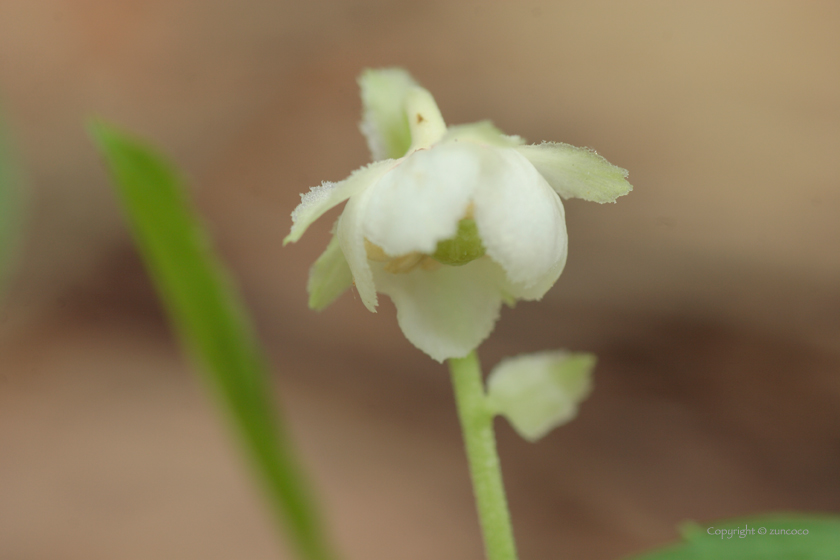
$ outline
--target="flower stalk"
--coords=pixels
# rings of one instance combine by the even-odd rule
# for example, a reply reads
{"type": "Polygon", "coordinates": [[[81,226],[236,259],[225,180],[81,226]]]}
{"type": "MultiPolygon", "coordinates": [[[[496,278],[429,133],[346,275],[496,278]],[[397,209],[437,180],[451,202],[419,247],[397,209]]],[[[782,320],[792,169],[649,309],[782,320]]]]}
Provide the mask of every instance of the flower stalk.
{"type": "Polygon", "coordinates": [[[457,408],[465,444],[487,560],[516,560],[517,556],[511,521],[504,489],[493,428],[494,413],[488,405],[483,385],[481,370],[476,352],[472,351],[467,357],[450,359],[449,363],[457,408]]]}

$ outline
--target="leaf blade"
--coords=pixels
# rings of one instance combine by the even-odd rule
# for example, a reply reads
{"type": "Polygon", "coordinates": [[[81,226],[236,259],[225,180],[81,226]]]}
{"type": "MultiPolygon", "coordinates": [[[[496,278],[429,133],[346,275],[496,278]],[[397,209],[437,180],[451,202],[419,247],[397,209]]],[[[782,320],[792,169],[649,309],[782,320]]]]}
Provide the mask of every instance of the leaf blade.
{"type": "Polygon", "coordinates": [[[4,291],[12,271],[17,254],[21,237],[25,206],[24,202],[23,181],[20,168],[17,163],[11,137],[3,115],[0,110],[0,295],[4,291]]]}
{"type": "Polygon", "coordinates": [[[243,303],[227,271],[214,253],[208,236],[190,205],[182,179],[175,168],[148,146],[116,128],[97,120],[89,125],[90,133],[108,166],[135,240],[176,332],[191,356],[196,360],[227,410],[300,556],[309,560],[326,560],[333,557],[326,546],[320,521],[301,471],[270,398],[271,390],[266,362],[243,303]]]}

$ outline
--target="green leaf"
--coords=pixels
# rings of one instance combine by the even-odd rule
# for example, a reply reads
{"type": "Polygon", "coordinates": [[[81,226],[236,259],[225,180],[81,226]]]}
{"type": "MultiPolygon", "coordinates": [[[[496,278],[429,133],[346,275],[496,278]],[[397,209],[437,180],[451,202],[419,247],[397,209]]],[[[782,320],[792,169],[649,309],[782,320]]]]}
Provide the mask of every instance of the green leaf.
{"type": "Polygon", "coordinates": [[[109,168],[135,240],[170,318],[181,340],[215,389],[235,425],[300,556],[308,560],[325,560],[332,557],[324,541],[322,527],[288,437],[283,430],[270,397],[272,391],[265,359],[242,301],[228,273],[214,253],[209,239],[189,202],[181,176],[172,165],[148,146],[110,125],[97,121],[89,125],[90,132],[109,168]]]}
{"type": "Polygon", "coordinates": [[[595,355],[560,351],[544,351],[505,359],[494,368],[488,377],[487,401],[489,409],[495,414],[504,415],[519,434],[528,441],[536,441],[556,427],[572,420],[577,413],[578,405],[591,392],[591,376],[596,360],[595,355]]]}
{"type": "Polygon", "coordinates": [[[20,240],[21,228],[23,220],[22,181],[20,170],[15,164],[14,152],[11,145],[11,141],[1,111],[0,113],[0,293],[5,286],[11,271],[20,240]]]}
{"type": "Polygon", "coordinates": [[[840,516],[820,514],[767,514],[756,516],[700,524],[694,523],[684,524],[682,530],[683,542],[652,552],[643,553],[626,560],[835,560],[840,557],[840,516]]]}

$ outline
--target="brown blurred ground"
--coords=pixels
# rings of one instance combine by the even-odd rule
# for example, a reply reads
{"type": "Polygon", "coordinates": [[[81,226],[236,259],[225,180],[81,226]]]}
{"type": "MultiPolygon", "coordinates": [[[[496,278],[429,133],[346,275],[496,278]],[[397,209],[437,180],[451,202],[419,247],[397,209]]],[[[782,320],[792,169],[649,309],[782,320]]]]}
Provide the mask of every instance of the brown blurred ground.
{"type": "Polygon", "coordinates": [[[840,510],[840,182],[840,7],[832,2],[547,2],[177,1],[164,2],[5,0],[0,4],[0,87],[30,172],[32,214],[23,259],[0,325],[0,559],[283,558],[272,524],[220,420],[171,340],[81,124],[88,114],[99,113],[158,141],[192,176],[199,205],[246,293],[272,355],[287,415],[328,510],[334,535],[350,559],[480,558],[480,544],[446,371],[412,348],[399,334],[389,302],[370,315],[350,293],[321,315],[305,309],[306,270],[327,241],[328,217],[295,247],[279,247],[300,192],[324,179],[339,180],[366,161],[355,78],[362,67],[402,64],[436,95],[445,118],[454,123],[490,118],[509,133],[594,147],[611,161],[629,169],[636,191],[615,205],[599,206],[577,201],[566,204],[571,241],[568,268],[545,302],[509,309],[481,353],[488,367],[507,354],[559,347],[598,352],[596,391],[575,422],[531,446],[499,422],[500,447],[523,559],[611,558],[673,539],[676,522],[782,509],[840,510]]]}

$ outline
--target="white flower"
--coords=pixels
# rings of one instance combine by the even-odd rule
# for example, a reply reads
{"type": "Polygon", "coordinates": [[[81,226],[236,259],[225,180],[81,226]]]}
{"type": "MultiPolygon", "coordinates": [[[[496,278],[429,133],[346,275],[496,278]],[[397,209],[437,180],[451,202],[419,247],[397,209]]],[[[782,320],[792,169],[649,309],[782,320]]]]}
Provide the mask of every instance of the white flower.
{"type": "Polygon", "coordinates": [[[516,299],[539,300],[557,280],[567,259],[567,237],[561,196],[609,203],[633,189],[625,179],[627,171],[614,166],[592,151],[554,142],[528,146],[518,137],[504,135],[488,122],[446,127],[433,97],[401,69],[367,70],[360,78],[364,111],[361,128],[377,161],[352,173],[346,180],[312,188],[292,214],[293,226],[284,243],[298,240],[310,224],[329,209],[349,199],[336,225],[333,240],[311,270],[309,286],[311,308],[323,309],[354,282],[367,309],[375,313],[378,291],[389,296],[396,306],[398,322],[408,340],[438,361],[467,355],[491,333],[503,301],[512,304],[516,299]]]}

